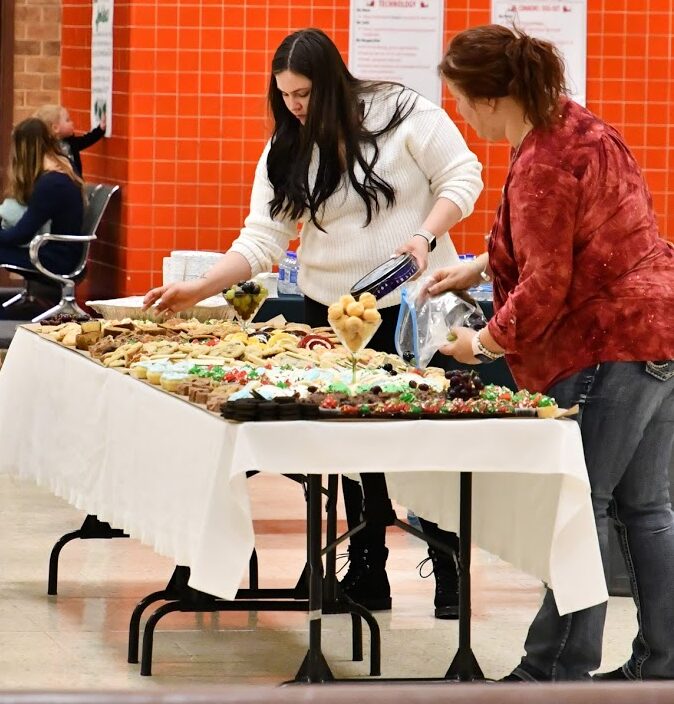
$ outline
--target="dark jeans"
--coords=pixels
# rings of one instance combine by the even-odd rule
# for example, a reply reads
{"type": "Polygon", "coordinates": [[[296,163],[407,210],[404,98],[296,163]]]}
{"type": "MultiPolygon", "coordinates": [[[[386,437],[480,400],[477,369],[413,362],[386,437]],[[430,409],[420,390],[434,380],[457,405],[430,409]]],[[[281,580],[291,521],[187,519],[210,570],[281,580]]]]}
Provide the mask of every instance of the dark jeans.
{"type": "MultiPolygon", "coordinates": [[[[76,245],[78,251],[73,251],[73,245],[58,243],[47,243],[40,251],[40,261],[50,270],[59,274],[67,274],[74,270],[78,260],[80,245],[76,245]]],[[[37,271],[30,260],[28,247],[0,244],[0,263],[13,265],[31,269],[37,271]]]]}
{"type": "MultiPolygon", "coordinates": [[[[638,631],[632,645],[632,655],[622,668],[629,679],[674,679],[674,516],[671,509],[668,472],[674,437],[674,361],[659,362],[608,362],[581,371],[553,386],[548,392],[565,408],[579,402],[578,421],[581,431],[602,558],[606,569],[608,562],[608,540],[609,518],[613,519],[626,564],[637,609],[638,631]]],[[[600,666],[606,603],[560,617],[552,591],[547,591],[541,608],[530,628],[525,645],[526,655],[514,672],[525,679],[572,680],[585,678],[600,666]]]]}
{"type": "Polygon", "coordinates": [[[9,264],[33,269],[35,268],[30,260],[28,247],[22,247],[10,245],[4,245],[0,244],[0,263],[5,264],[9,264]]]}
{"type": "MultiPolygon", "coordinates": [[[[379,310],[383,321],[369,344],[370,348],[386,352],[395,353],[394,341],[399,307],[395,306],[379,310]]],[[[343,476],[342,483],[348,529],[354,528],[362,522],[364,500],[361,484],[343,476]]],[[[369,524],[350,539],[350,544],[357,549],[376,549],[385,547],[385,527],[369,524]]],[[[327,326],[327,307],[305,296],[305,322],[313,327],[327,326]]],[[[445,543],[450,547],[456,546],[456,535],[441,529],[435,524],[420,517],[420,522],[425,533],[445,543]]],[[[368,500],[387,500],[385,495],[371,497],[368,493],[368,500]]]]}

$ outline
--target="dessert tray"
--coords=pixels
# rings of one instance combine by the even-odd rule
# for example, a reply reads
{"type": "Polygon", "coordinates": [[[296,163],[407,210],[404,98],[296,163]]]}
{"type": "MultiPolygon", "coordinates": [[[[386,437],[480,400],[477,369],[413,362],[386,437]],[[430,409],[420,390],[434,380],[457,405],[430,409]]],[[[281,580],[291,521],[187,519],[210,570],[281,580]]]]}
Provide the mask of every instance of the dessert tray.
{"type": "Polygon", "coordinates": [[[368,293],[356,300],[348,297],[329,309],[330,327],[315,328],[278,319],[264,323],[250,323],[251,315],[265,291],[243,289],[245,309],[237,311],[237,320],[206,320],[172,318],[163,322],[130,318],[95,320],[85,316],[60,315],[26,327],[53,342],[75,349],[96,362],[233,421],[280,420],[372,421],[399,420],[445,420],[491,418],[561,418],[577,412],[558,408],[553,398],[541,394],[484,384],[476,372],[436,368],[416,369],[399,356],[376,351],[365,346],[379,326],[379,316],[368,293]]]}
{"type": "MultiPolygon", "coordinates": [[[[143,311],[143,296],[130,296],[115,299],[86,301],[86,305],[94,310],[105,319],[117,320],[127,318],[132,318],[138,320],[160,320],[166,316],[152,308],[143,311]]],[[[213,319],[232,319],[234,312],[221,295],[217,295],[203,300],[191,308],[179,313],[177,317],[202,321],[213,319]]]]}

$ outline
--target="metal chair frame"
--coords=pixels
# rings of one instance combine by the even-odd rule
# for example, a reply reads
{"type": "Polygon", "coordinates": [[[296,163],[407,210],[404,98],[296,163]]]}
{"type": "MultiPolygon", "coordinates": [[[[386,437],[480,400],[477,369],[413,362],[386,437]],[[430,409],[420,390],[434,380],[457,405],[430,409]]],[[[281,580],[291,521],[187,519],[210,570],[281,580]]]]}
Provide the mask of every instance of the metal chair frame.
{"type": "Polygon", "coordinates": [[[87,264],[91,242],[97,239],[96,233],[106,209],[113,195],[121,189],[118,185],[97,184],[93,186],[87,186],[88,201],[83,220],[81,235],[66,235],[51,233],[36,235],[29,244],[29,255],[34,268],[23,267],[9,264],[0,264],[6,270],[21,275],[26,282],[23,289],[2,304],[3,309],[19,303],[34,299],[29,286],[30,281],[46,281],[56,283],[60,289],[60,299],[57,304],[32,319],[34,323],[58,314],[68,313],[78,315],[85,314],[76,301],[75,286],[82,276],[87,264]],[[58,274],[50,270],[40,261],[39,250],[48,242],[76,243],[82,245],[82,254],[79,262],[73,270],[66,274],[58,274]]]}

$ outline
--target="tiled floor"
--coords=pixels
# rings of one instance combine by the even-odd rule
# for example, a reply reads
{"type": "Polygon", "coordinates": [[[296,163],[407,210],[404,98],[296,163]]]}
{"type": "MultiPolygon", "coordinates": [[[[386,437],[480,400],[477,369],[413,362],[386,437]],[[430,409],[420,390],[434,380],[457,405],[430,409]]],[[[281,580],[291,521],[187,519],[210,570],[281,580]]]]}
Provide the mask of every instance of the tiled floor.
{"type": "MultiPolygon", "coordinates": [[[[134,540],[94,540],[70,542],[62,554],[58,597],[46,597],[47,560],[52,544],[61,535],[80,526],[83,514],[28,482],[0,476],[0,689],[13,688],[155,688],[160,685],[243,683],[279,683],[294,676],[307,646],[307,615],[289,613],[170,615],[160,624],[155,641],[154,677],[140,677],[137,665],[126,664],[127,624],[132,608],[141,597],[165,585],[174,565],[134,540]]],[[[457,622],[435,620],[432,615],[433,579],[421,579],[414,566],[426,555],[421,544],[394,529],[389,534],[389,571],[394,597],[393,612],[378,615],[383,637],[383,675],[388,676],[437,676],[445,673],[457,643],[457,622]]],[[[486,676],[496,678],[506,674],[519,660],[527,627],[536,610],[541,592],[541,583],[476,548],[473,572],[473,646],[486,676]]],[[[302,532],[303,498],[297,485],[282,478],[259,476],[251,482],[262,586],[293,586],[302,567],[305,538],[302,532]]],[[[611,598],[605,638],[604,668],[613,668],[624,661],[635,629],[634,608],[630,599],[611,598]]],[[[367,673],[367,664],[350,662],[350,619],[346,616],[329,616],[324,619],[324,652],[335,674],[342,676],[361,676],[367,673]]]]}

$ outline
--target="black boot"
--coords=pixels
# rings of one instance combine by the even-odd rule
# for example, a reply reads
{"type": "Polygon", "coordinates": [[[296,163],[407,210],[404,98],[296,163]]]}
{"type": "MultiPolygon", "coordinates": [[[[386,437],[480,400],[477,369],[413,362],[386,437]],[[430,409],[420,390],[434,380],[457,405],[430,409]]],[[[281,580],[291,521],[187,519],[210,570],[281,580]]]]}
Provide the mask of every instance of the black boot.
{"type": "Polygon", "coordinates": [[[458,619],[459,613],[458,572],[454,556],[442,554],[433,548],[429,547],[428,552],[433,564],[433,572],[436,582],[434,603],[435,609],[435,617],[439,619],[458,619]]]}
{"type": "MultiPolygon", "coordinates": [[[[368,524],[351,538],[348,553],[350,562],[348,572],[339,584],[341,592],[357,603],[370,610],[391,610],[390,587],[385,568],[388,551],[385,546],[385,527],[368,524]]],[[[347,524],[350,530],[359,525],[363,518],[363,495],[360,484],[343,476],[342,481],[344,500],[346,510],[347,524]]]]}
{"type": "Polygon", "coordinates": [[[392,605],[390,586],[385,569],[386,560],[388,555],[388,549],[384,547],[379,549],[365,548],[352,544],[349,548],[349,568],[347,574],[339,583],[340,590],[353,601],[371,611],[390,610],[392,605]]]}
{"type": "Polygon", "coordinates": [[[435,617],[439,619],[459,619],[459,592],[458,557],[459,543],[457,535],[441,529],[435,524],[420,518],[424,533],[443,543],[450,550],[449,554],[440,551],[429,545],[428,553],[433,565],[433,572],[436,582],[434,603],[435,609],[435,617]]]}

